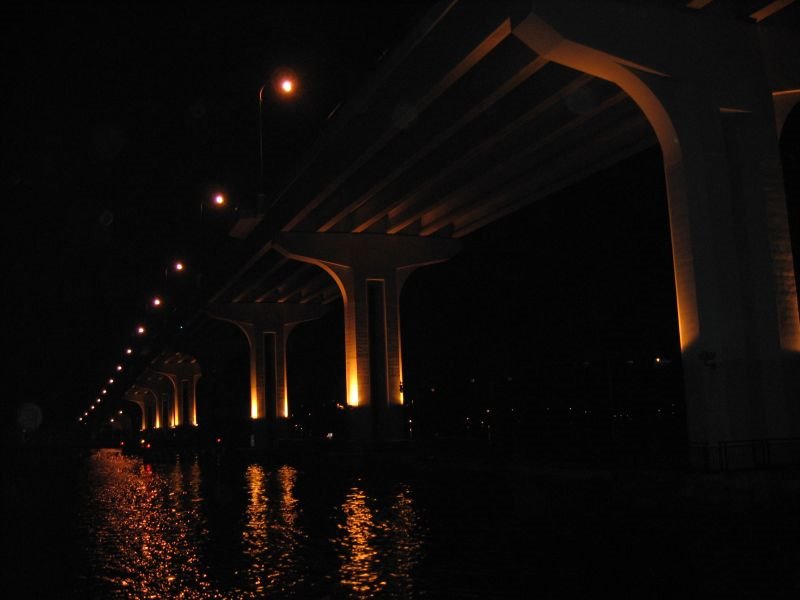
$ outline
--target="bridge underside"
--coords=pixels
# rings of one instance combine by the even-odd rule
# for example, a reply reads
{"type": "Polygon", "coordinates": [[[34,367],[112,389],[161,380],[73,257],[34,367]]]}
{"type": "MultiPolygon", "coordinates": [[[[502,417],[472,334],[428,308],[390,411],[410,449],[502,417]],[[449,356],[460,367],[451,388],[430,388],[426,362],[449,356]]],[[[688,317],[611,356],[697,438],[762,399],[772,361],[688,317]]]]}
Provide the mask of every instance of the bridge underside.
{"type": "MultiPolygon", "coordinates": [[[[213,307],[256,306],[265,315],[275,315],[274,306],[326,304],[342,298],[345,304],[347,400],[351,408],[402,404],[402,366],[398,304],[403,282],[413,268],[447,259],[463,236],[658,143],[665,162],[691,442],[714,445],[726,440],[799,436],[800,424],[796,363],[800,346],[800,329],[777,141],[782,113],[800,97],[800,83],[790,55],[774,48],[800,49],[779,30],[768,32],[705,3],[690,2],[632,7],[624,3],[540,0],[535,2],[443,3],[436,6],[353,99],[332,116],[329,127],[282,188],[274,190],[265,218],[246,239],[250,252],[238,271],[212,298],[213,307]],[[448,240],[450,247],[421,246],[419,239],[448,240]],[[374,343],[384,344],[387,351],[375,354],[374,343]],[[376,393],[376,380],[387,390],[376,393]]],[[[763,20],[768,2],[753,8],[753,21],[763,20]]],[[[599,194],[596,201],[612,203],[615,199],[599,194]]]]}

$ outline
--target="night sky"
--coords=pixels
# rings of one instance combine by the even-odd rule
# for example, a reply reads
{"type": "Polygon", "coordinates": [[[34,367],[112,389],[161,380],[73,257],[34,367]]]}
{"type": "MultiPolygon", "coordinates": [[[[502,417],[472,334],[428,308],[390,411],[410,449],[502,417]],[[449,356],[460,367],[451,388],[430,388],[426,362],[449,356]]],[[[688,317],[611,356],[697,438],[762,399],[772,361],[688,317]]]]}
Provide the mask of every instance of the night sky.
{"type": "MultiPolygon", "coordinates": [[[[387,51],[401,39],[425,12],[425,3],[397,2],[258,3],[222,6],[122,4],[83,6],[32,3],[6,14],[6,102],[4,138],[7,147],[5,238],[7,316],[6,351],[11,354],[10,391],[4,398],[6,426],[20,401],[41,405],[47,423],[73,421],[107,380],[154,293],[178,302],[182,293],[164,272],[172,259],[181,256],[199,274],[206,259],[225,243],[226,216],[199,209],[213,192],[224,191],[234,205],[251,206],[258,184],[257,90],[278,68],[292,68],[301,80],[300,95],[290,103],[269,102],[265,114],[267,186],[272,188],[322,130],[330,113],[365,81],[387,51]]],[[[472,377],[522,377],[537,365],[568,361],[649,360],[656,356],[679,357],[664,179],[658,149],[654,149],[467,238],[464,252],[448,264],[423,269],[410,278],[403,296],[406,379],[415,391],[472,377]]],[[[298,328],[290,349],[296,355],[306,343],[309,380],[295,384],[306,391],[317,376],[332,381],[339,359],[322,366],[338,315],[318,325],[298,328]]]]}

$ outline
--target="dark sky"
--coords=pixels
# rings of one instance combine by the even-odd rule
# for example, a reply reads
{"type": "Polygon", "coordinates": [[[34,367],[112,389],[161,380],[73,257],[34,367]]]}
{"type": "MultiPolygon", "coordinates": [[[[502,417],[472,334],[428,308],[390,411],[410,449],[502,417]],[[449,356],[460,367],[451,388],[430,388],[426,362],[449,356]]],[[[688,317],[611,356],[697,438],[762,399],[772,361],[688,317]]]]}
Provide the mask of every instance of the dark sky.
{"type": "MultiPolygon", "coordinates": [[[[6,350],[10,350],[11,394],[5,396],[5,416],[23,399],[40,404],[51,419],[72,419],[97,392],[111,372],[153,293],[170,293],[164,270],[174,256],[202,262],[198,247],[209,252],[224,233],[222,216],[200,213],[200,204],[220,188],[243,207],[252,201],[258,186],[257,88],[278,68],[291,67],[301,79],[301,93],[292,103],[268,102],[265,117],[268,186],[300,157],[305,147],[321,132],[331,111],[366,79],[388,49],[394,46],[425,12],[425,2],[307,2],[217,5],[122,3],[90,5],[32,4],[6,12],[6,103],[4,135],[7,151],[5,237],[7,320],[6,350]]],[[[403,299],[406,378],[418,386],[467,373],[494,374],[525,371],[533,363],[613,357],[618,359],[676,354],[678,346],[664,181],[659,152],[654,149],[467,238],[464,252],[450,263],[419,271],[409,280],[403,299]]]]}
{"type": "Polygon", "coordinates": [[[216,3],[32,3],[4,11],[5,118],[4,138],[8,168],[5,225],[6,291],[12,307],[7,338],[13,357],[11,367],[16,399],[70,410],[55,410],[70,415],[97,391],[117,359],[151,294],[163,286],[163,270],[173,256],[189,254],[198,236],[201,203],[216,189],[225,189],[233,203],[248,204],[255,195],[258,181],[258,89],[277,68],[290,67],[302,81],[299,95],[291,103],[267,102],[264,117],[268,177],[289,167],[323,127],[330,112],[360,84],[427,9],[424,2],[302,2],[216,3]]]}

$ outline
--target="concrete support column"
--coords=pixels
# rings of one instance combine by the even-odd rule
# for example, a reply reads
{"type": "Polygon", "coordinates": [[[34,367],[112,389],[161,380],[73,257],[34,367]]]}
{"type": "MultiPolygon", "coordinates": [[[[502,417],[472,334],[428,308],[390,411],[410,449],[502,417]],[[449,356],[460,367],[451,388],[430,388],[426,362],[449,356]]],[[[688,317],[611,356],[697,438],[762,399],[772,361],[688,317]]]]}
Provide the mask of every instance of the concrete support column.
{"type": "Polygon", "coordinates": [[[343,298],[345,329],[346,402],[350,420],[351,439],[363,441],[401,438],[402,434],[402,367],[399,298],[405,280],[415,268],[447,260],[458,251],[460,244],[453,239],[381,235],[328,233],[322,234],[282,233],[275,239],[275,248],[289,258],[317,265],[329,273],[338,285],[343,298]]]}
{"type": "Polygon", "coordinates": [[[140,430],[145,431],[145,430],[159,427],[159,422],[157,409],[158,405],[157,396],[157,392],[152,389],[134,384],[124,395],[125,400],[137,405],[140,409],[141,415],[141,421],[140,430]]]}
{"type": "Polygon", "coordinates": [[[141,425],[140,430],[144,431],[148,429],[150,424],[148,423],[146,407],[145,401],[141,399],[132,400],[132,402],[138,405],[141,411],[141,425]]]}
{"type": "Polygon", "coordinates": [[[289,407],[287,377],[286,345],[292,329],[299,323],[319,318],[325,314],[327,307],[323,305],[275,303],[212,305],[207,308],[211,317],[233,323],[245,333],[250,349],[250,415],[253,420],[265,420],[270,440],[274,440],[278,432],[285,430],[285,422],[289,415],[289,407]]]}
{"type": "MultiPolygon", "coordinates": [[[[714,467],[725,461],[726,442],[770,438],[800,437],[800,326],[777,130],[784,116],[774,111],[786,109],[773,89],[797,89],[798,71],[780,73],[776,68],[781,62],[766,60],[768,31],[750,23],[728,19],[704,19],[653,6],[637,12],[615,3],[537,0],[531,14],[514,28],[514,34],[543,57],[618,84],[637,103],[652,125],[663,154],[668,197],[690,443],[695,462],[714,467]]],[[[796,38],[790,43],[792,56],[800,56],[800,43],[796,38]]]]}

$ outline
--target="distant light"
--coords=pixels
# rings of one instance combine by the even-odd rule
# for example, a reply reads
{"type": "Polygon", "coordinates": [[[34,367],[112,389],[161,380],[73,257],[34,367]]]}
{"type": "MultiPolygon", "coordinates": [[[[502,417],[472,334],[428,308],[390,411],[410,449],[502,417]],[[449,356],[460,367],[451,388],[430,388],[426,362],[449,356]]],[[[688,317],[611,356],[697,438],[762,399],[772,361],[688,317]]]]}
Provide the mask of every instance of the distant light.
{"type": "Polygon", "coordinates": [[[184,270],[185,266],[184,265],[181,261],[176,261],[173,266],[174,270],[179,272],[184,270]]]}
{"type": "Polygon", "coordinates": [[[138,326],[136,331],[138,335],[143,335],[145,332],[145,328],[142,326],[138,326]]]}
{"type": "Polygon", "coordinates": [[[90,410],[95,410],[95,406],[93,405],[91,405],[90,408],[90,410]]]}
{"type": "Polygon", "coordinates": [[[123,410],[120,410],[119,409],[118,414],[121,415],[123,414],[123,410]]]}
{"type": "Polygon", "coordinates": [[[114,418],[112,418],[114,417],[110,418],[110,422],[112,423],[114,422],[114,418]]]}
{"type": "Polygon", "coordinates": [[[152,305],[156,307],[157,307],[161,306],[162,302],[162,300],[158,297],[154,297],[152,300],[152,305]]]}
{"type": "Polygon", "coordinates": [[[216,443],[221,443],[222,439],[218,437],[217,439],[216,437],[216,443]]]}
{"type": "Polygon", "coordinates": [[[148,449],[152,448],[151,447],[151,444],[149,443],[147,443],[145,447],[148,449]]]}
{"type": "Polygon", "coordinates": [[[126,348],[125,350],[125,354],[127,355],[131,355],[133,352],[134,351],[130,348],[126,348]]]}
{"type": "Polygon", "coordinates": [[[80,417],[79,416],[78,421],[81,422],[83,421],[83,417],[80,417]]]}
{"type": "Polygon", "coordinates": [[[120,444],[120,446],[124,446],[125,445],[125,441],[121,441],[120,444]]]}
{"type": "Polygon", "coordinates": [[[655,360],[656,363],[659,364],[663,361],[662,360],[661,357],[656,357],[655,360]]]}
{"type": "Polygon", "coordinates": [[[101,390],[101,394],[105,395],[106,393],[107,395],[107,391],[105,388],[101,390]]]}
{"type": "Polygon", "coordinates": [[[224,195],[220,194],[216,194],[213,199],[213,203],[218,206],[223,206],[226,202],[224,195]]]}
{"type": "Polygon", "coordinates": [[[84,416],[88,416],[88,412],[84,412],[84,416]]]}
{"type": "Polygon", "coordinates": [[[113,384],[115,380],[113,378],[109,378],[108,383],[109,385],[113,384]]]}
{"type": "Polygon", "coordinates": [[[96,400],[96,404],[97,402],[98,404],[101,402],[101,398],[98,397],[96,400]]]}
{"type": "Polygon", "coordinates": [[[280,88],[283,92],[287,94],[291,94],[294,90],[295,86],[294,81],[288,78],[284,78],[280,84],[280,88]]]}
{"type": "Polygon", "coordinates": [[[117,372],[121,372],[123,370],[123,366],[119,364],[117,365],[116,366],[116,370],[117,372]]]}

